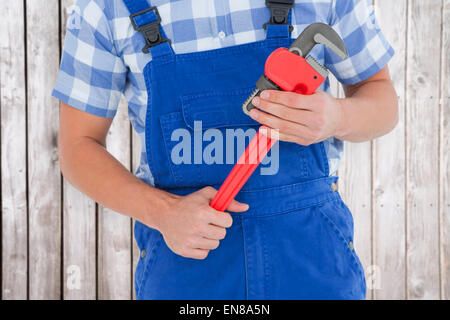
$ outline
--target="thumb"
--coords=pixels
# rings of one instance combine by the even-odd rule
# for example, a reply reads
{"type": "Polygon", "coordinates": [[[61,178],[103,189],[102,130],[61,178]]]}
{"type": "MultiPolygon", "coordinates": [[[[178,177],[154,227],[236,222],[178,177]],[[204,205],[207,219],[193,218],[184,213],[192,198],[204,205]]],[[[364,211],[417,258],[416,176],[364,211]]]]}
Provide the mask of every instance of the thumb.
{"type": "Polygon", "coordinates": [[[217,192],[217,190],[210,186],[208,186],[198,191],[199,193],[200,194],[201,194],[209,200],[213,199],[213,198],[217,192]]]}

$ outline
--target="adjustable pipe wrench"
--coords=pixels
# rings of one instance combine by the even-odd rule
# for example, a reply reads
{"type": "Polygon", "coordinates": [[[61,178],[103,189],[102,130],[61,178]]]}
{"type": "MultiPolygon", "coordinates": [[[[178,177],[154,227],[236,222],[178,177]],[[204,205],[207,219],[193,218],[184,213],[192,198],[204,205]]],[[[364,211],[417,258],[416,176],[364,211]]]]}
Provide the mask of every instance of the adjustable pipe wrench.
{"type": "MultiPolygon", "coordinates": [[[[281,48],[274,51],[268,58],[265,65],[265,74],[257,81],[255,90],[243,104],[243,112],[248,114],[251,109],[256,108],[252,104],[253,98],[260,95],[263,90],[280,90],[299,93],[305,95],[312,95],[328,77],[328,70],[317,62],[314,58],[308,55],[315,45],[322,44],[328,47],[342,59],[346,59],[348,55],[344,42],[338,34],[327,24],[316,23],[308,26],[293,43],[289,49],[281,48]]],[[[251,141],[245,152],[240,158],[209,205],[219,211],[225,211],[231,202],[257,167],[267,154],[276,141],[259,132],[251,141]]]]}

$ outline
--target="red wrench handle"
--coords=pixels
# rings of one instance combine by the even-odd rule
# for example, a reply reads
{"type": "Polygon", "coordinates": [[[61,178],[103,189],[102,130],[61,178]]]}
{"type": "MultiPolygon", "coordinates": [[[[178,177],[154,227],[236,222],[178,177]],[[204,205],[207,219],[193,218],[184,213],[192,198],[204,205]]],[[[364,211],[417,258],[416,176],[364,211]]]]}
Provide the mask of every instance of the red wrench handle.
{"type": "MultiPolygon", "coordinates": [[[[318,72],[306,59],[295,54],[284,48],[280,48],[273,52],[269,57],[266,63],[265,70],[265,76],[272,80],[276,84],[284,91],[296,92],[300,94],[309,95],[314,93],[326,79],[324,75],[318,72]]],[[[219,211],[225,211],[231,202],[244,185],[272,147],[276,141],[269,138],[260,132],[258,132],[249,145],[211,202],[210,206],[219,211]]]]}
{"type": "Polygon", "coordinates": [[[234,198],[244,185],[275,143],[276,140],[269,138],[259,131],[251,141],[249,145],[234,167],[209,205],[215,209],[222,212],[226,210],[234,198]]]}

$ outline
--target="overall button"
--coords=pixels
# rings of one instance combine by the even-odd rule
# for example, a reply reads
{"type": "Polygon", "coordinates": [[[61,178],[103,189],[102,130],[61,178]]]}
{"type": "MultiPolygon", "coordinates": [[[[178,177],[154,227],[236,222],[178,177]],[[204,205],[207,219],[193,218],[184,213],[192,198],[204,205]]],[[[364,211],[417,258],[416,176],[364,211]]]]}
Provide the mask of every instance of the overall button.
{"type": "Polygon", "coordinates": [[[218,35],[220,39],[224,39],[226,35],[224,31],[220,31],[218,34],[218,35]]]}
{"type": "Polygon", "coordinates": [[[332,183],[331,185],[331,189],[334,193],[335,192],[338,190],[338,187],[336,183],[332,183]]]}
{"type": "Polygon", "coordinates": [[[141,258],[144,259],[145,259],[146,255],[146,251],[144,248],[141,252],[141,258]]]}
{"type": "Polygon", "coordinates": [[[349,241],[348,245],[350,250],[353,251],[354,250],[354,246],[352,241],[349,241]]]}

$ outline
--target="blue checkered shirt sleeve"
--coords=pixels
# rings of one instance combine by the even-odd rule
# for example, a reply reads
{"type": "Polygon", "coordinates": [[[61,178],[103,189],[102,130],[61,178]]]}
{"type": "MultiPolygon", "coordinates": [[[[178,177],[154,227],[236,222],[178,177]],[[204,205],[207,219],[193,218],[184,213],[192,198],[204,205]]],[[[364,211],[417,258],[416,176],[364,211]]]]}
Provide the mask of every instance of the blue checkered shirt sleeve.
{"type": "Polygon", "coordinates": [[[116,53],[109,23],[104,10],[97,1],[79,0],[73,10],[68,22],[66,36],[59,75],[55,86],[52,95],[68,105],[98,116],[110,118],[115,116],[120,100],[126,84],[127,70],[122,60],[116,53]]]}
{"type": "Polygon", "coordinates": [[[351,85],[361,82],[369,78],[385,67],[394,54],[394,50],[385,38],[376,20],[374,9],[370,0],[334,0],[331,16],[331,24],[335,29],[343,38],[349,53],[349,58],[343,61],[337,56],[328,50],[325,59],[326,65],[334,74],[338,80],[344,84],[351,85]]]}

